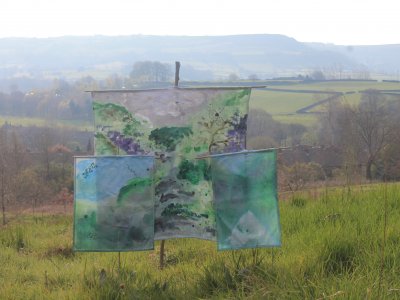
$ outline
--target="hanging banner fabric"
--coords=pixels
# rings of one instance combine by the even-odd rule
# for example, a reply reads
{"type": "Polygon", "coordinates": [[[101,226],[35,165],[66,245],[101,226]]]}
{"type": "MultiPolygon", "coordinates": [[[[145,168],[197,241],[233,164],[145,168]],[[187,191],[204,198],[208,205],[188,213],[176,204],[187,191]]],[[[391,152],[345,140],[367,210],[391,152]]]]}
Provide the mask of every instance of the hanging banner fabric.
{"type": "Polygon", "coordinates": [[[75,164],[74,234],[74,251],[119,251],[146,250],[154,248],[154,191],[153,180],[154,158],[147,156],[138,157],[132,156],[116,156],[112,157],[75,157],[75,164]]]}
{"type": "Polygon", "coordinates": [[[203,154],[241,151],[245,149],[248,107],[251,88],[227,88],[181,89],[175,88],[155,90],[117,92],[92,92],[95,121],[95,155],[155,154],[156,158],[155,187],[155,239],[164,239],[182,237],[192,237],[215,240],[215,218],[212,202],[212,189],[209,159],[196,159],[203,154]]]}
{"type": "Polygon", "coordinates": [[[276,151],[264,151],[262,152],[248,152],[213,156],[211,160],[215,211],[216,209],[217,242],[219,250],[265,247],[280,246],[281,241],[278,204],[277,199],[276,168],[276,151]]]}

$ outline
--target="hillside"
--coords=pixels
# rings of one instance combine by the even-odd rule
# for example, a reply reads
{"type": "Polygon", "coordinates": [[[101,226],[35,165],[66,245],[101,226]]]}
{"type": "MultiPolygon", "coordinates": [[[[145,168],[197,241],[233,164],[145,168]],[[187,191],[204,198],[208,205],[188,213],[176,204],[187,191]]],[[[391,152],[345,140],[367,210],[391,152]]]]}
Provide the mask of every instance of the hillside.
{"type": "Polygon", "coordinates": [[[340,53],[352,60],[354,60],[363,65],[373,72],[382,73],[393,73],[399,81],[400,64],[400,60],[397,58],[400,51],[400,44],[384,45],[345,46],[329,44],[311,43],[307,44],[317,50],[324,51],[331,51],[336,53],[340,53]]]}
{"type": "Polygon", "coordinates": [[[357,68],[359,63],[342,53],[328,49],[317,49],[287,36],[265,34],[263,35],[206,36],[191,37],[187,36],[146,36],[142,35],[120,36],[63,37],[42,39],[34,38],[6,38],[0,39],[0,78],[24,77],[39,78],[59,77],[70,78],[78,77],[89,74],[96,77],[103,77],[114,73],[127,74],[135,61],[150,60],[172,63],[176,60],[184,61],[181,75],[191,80],[205,80],[226,78],[230,73],[234,72],[244,78],[251,74],[255,74],[260,78],[269,78],[278,76],[295,75],[306,70],[311,70],[340,64],[348,69],[357,68]]]}

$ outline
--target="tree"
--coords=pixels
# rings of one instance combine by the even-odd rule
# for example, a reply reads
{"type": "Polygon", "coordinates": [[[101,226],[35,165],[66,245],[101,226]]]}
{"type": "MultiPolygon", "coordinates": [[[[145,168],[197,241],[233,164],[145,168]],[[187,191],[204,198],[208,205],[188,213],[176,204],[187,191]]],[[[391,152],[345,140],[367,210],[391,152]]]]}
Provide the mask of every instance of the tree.
{"type": "Polygon", "coordinates": [[[346,105],[338,102],[328,104],[327,111],[321,119],[320,136],[320,140],[322,144],[334,145],[340,147],[345,155],[344,160],[354,165],[360,162],[365,163],[366,169],[366,179],[373,179],[373,168],[378,166],[378,161],[382,159],[382,154],[387,147],[395,141],[396,130],[399,126],[398,115],[400,109],[396,111],[379,91],[369,90],[362,94],[361,102],[355,106],[346,105]]]}
{"type": "Polygon", "coordinates": [[[307,130],[306,127],[300,124],[283,124],[273,119],[272,116],[263,110],[250,109],[247,127],[247,136],[248,146],[253,149],[265,148],[278,146],[284,144],[296,145],[301,143],[301,140],[304,134],[307,130]]]}
{"type": "Polygon", "coordinates": [[[43,180],[32,167],[24,170],[20,173],[16,180],[18,186],[18,190],[16,190],[16,197],[20,203],[31,203],[32,213],[35,214],[35,211],[40,201],[47,198],[50,194],[50,190],[48,186],[43,181],[43,180]]]}
{"type": "Polygon", "coordinates": [[[385,99],[377,90],[368,90],[363,95],[359,106],[351,110],[352,120],[355,124],[354,128],[361,140],[367,155],[366,166],[366,179],[372,179],[372,166],[375,165],[378,158],[384,148],[390,143],[395,132],[395,124],[392,119],[385,99]]]}
{"type": "Polygon", "coordinates": [[[228,81],[238,81],[240,79],[238,75],[235,73],[230,73],[228,77],[228,81]]]}
{"type": "Polygon", "coordinates": [[[400,95],[396,96],[391,95],[391,99],[396,100],[389,102],[389,106],[390,116],[393,121],[393,133],[390,138],[391,138],[391,142],[383,149],[383,153],[382,158],[384,166],[384,175],[385,179],[392,180],[400,180],[400,118],[398,117],[400,113],[400,95]]]}
{"type": "Polygon", "coordinates": [[[301,140],[303,135],[307,130],[305,126],[301,124],[299,124],[293,123],[295,124],[289,124],[287,128],[288,136],[291,140],[291,144],[293,145],[297,145],[301,144],[301,140]]]}
{"type": "Polygon", "coordinates": [[[63,181],[65,178],[65,167],[67,162],[72,159],[72,151],[67,147],[62,144],[57,144],[49,148],[49,152],[58,156],[58,159],[61,163],[61,177],[63,181]]]}
{"type": "Polygon", "coordinates": [[[141,82],[165,82],[169,80],[172,73],[170,64],[164,64],[160,62],[156,61],[139,61],[134,64],[131,72],[130,73],[130,77],[135,80],[141,82]]]}
{"type": "Polygon", "coordinates": [[[17,176],[22,170],[24,166],[25,162],[25,158],[26,150],[25,148],[20,141],[20,140],[15,131],[12,131],[11,136],[11,146],[10,157],[12,166],[14,170],[14,174],[13,175],[17,176]]]}
{"type": "Polygon", "coordinates": [[[44,127],[38,134],[35,139],[37,148],[41,154],[42,158],[42,162],[44,166],[45,174],[44,178],[47,180],[51,179],[50,178],[50,166],[51,158],[50,147],[53,146],[54,142],[54,135],[52,131],[49,127],[44,127]]]}
{"type": "Polygon", "coordinates": [[[313,71],[310,75],[310,77],[314,80],[321,80],[321,81],[326,79],[324,74],[323,72],[319,70],[317,70],[313,71]]]}
{"type": "Polygon", "coordinates": [[[251,74],[248,76],[248,80],[255,81],[259,80],[259,76],[258,78],[257,74],[251,74]]]}
{"type": "Polygon", "coordinates": [[[247,136],[248,146],[252,149],[268,148],[268,147],[280,145],[281,141],[286,140],[287,138],[287,133],[282,125],[278,122],[273,119],[272,116],[263,110],[259,109],[250,109],[249,114],[247,125],[247,136]]]}

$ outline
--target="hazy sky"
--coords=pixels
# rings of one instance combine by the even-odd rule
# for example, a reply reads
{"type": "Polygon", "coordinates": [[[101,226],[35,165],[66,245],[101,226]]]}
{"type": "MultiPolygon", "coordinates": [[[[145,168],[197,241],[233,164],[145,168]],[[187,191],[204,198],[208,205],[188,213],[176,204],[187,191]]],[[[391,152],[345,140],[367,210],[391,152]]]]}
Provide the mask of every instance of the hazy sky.
{"type": "Polygon", "coordinates": [[[400,10],[400,2],[395,0],[249,0],[92,0],[0,0],[0,37],[49,37],[67,35],[122,35],[141,34],[164,35],[217,35],[271,33],[287,35],[301,41],[309,41],[342,44],[400,44],[400,19],[398,15],[400,10]]]}

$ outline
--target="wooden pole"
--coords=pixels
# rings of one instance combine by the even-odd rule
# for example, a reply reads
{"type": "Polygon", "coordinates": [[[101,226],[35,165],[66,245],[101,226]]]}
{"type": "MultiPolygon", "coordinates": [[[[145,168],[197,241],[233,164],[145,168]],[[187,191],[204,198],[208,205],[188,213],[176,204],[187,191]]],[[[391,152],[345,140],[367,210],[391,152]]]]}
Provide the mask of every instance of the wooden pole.
{"type": "Polygon", "coordinates": [[[118,252],[118,275],[120,278],[121,270],[121,252],[118,252]]]}
{"type": "MultiPolygon", "coordinates": [[[[161,240],[160,245],[160,269],[163,269],[164,267],[165,249],[165,240],[161,240]]],[[[180,67],[181,65],[179,61],[176,61],[175,64],[175,82],[174,87],[176,88],[178,87],[180,78],[179,77],[180,67]]]]}
{"type": "Polygon", "coordinates": [[[181,66],[179,61],[176,61],[175,64],[175,85],[173,85],[177,88],[179,83],[180,77],[179,79],[180,66],[181,66]]]}
{"type": "Polygon", "coordinates": [[[161,240],[160,249],[160,269],[162,270],[164,266],[164,256],[165,256],[164,252],[165,240],[161,240]]]}
{"type": "Polygon", "coordinates": [[[388,206],[387,187],[387,183],[385,178],[384,183],[384,206],[383,235],[383,240],[381,248],[381,263],[379,279],[378,290],[378,299],[380,299],[381,295],[381,290],[384,277],[385,261],[385,250],[387,235],[388,214],[388,206]]]}

